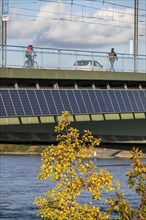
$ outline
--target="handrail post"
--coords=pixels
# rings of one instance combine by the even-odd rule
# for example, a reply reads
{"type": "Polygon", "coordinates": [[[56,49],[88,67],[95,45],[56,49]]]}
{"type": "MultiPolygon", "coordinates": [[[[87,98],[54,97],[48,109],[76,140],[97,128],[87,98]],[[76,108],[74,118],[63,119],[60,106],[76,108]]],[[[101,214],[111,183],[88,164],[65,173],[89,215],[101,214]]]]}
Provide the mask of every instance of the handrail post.
{"type": "Polygon", "coordinates": [[[2,21],[2,67],[6,66],[6,31],[7,25],[6,21],[2,21]]]}

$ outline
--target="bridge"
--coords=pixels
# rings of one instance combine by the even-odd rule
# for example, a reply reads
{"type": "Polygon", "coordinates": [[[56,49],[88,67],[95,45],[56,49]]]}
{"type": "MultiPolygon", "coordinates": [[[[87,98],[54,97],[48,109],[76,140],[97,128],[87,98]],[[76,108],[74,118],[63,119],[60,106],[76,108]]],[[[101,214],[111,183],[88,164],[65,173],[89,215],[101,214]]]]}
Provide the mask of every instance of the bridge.
{"type": "Polygon", "coordinates": [[[44,49],[44,55],[41,49],[36,48],[37,53],[38,69],[23,68],[23,63],[25,60],[25,51],[21,48],[15,48],[14,54],[19,53],[18,60],[12,54],[12,50],[7,51],[7,61],[4,66],[0,68],[0,103],[1,107],[0,116],[0,143],[23,143],[48,144],[56,141],[56,134],[53,129],[61,117],[62,111],[69,111],[71,115],[70,117],[71,125],[78,128],[82,135],[84,129],[88,129],[92,131],[95,136],[101,138],[103,143],[118,144],[129,143],[146,144],[146,75],[144,57],[139,60],[138,66],[140,66],[138,71],[132,73],[132,65],[129,64],[134,62],[131,56],[127,58],[128,66],[125,62],[126,58],[122,55],[118,55],[119,61],[122,65],[116,66],[116,72],[109,72],[108,68],[105,64],[107,61],[107,54],[93,53],[80,51],[64,52],[62,50],[52,49],[53,53],[48,49],[49,53],[44,49]],[[72,70],[72,64],[79,59],[98,60],[104,67],[107,71],[90,71],[72,70]],[[50,52],[50,60],[48,57],[50,52]],[[140,63],[144,64],[141,67],[140,63]]]}

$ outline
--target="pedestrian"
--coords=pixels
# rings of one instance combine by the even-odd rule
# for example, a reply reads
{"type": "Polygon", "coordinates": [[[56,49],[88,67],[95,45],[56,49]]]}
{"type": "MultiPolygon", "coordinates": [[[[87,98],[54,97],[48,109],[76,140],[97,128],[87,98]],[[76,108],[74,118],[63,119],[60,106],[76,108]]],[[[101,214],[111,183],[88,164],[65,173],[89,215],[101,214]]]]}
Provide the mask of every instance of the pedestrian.
{"type": "Polygon", "coordinates": [[[110,53],[108,55],[110,63],[111,64],[110,71],[114,71],[115,73],[114,64],[115,60],[118,60],[117,54],[115,53],[114,48],[112,48],[110,53]]]}
{"type": "Polygon", "coordinates": [[[28,58],[29,62],[30,61],[31,66],[33,66],[34,60],[34,56],[36,56],[33,46],[34,45],[29,45],[26,50],[26,52],[25,57],[28,58]]]}

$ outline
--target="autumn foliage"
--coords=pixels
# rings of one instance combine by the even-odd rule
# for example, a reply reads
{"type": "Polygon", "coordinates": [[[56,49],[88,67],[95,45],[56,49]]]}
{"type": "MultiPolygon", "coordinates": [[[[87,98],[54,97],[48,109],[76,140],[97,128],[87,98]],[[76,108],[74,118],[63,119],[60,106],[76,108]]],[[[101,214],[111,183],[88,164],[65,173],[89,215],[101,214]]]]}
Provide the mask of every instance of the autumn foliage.
{"type": "Polygon", "coordinates": [[[135,149],[131,150],[132,169],[127,173],[128,179],[128,184],[140,195],[140,205],[137,210],[133,210],[128,202],[124,198],[124,194],[118,191],[119,189],[119,181],[113,181],[112,175],[105,169],[101,169],[97,172],[97,168],[91,160],[85,160],[85,158],[93,156],[94,148],[100,144],[100,139],[94,138],[91,132],[86,130],[84,131],[84,135],[80,136],[79,132],[77,129],[70,127],[69,116],[70,116],[68,112],[64,112],[61,120],[56,127],[58,145],[56,146],[52,145],[45,149],[42,154],[42,163],[41,170],[38,176],[39,180],[45,180],[48,178],[54,182],[56,186],[52,189],[49,189],[44,195],[44,197],[35,197],[35,203],[38,207],[38,215],[40,215],[42,219],[49,220],[101,220],[112,219],[111,216],[115,212],[119,219],[124,220],[134,220],[132,219],[142,220],[146,219],[146,166],[141,162],[142,152],[135,149]],[[101,211],[100,207],[93,205],[95,200],[100,200],[102,192],[106,192],[108,198],[108,192],[110,192],[115,190],[115,197],[111,199],[106,198],[107,208],[105,211],[101,211]],[[82,194],[83,190],[89,192],[89,201],[85,204],[78,203],[76,198],[82,194]]]}

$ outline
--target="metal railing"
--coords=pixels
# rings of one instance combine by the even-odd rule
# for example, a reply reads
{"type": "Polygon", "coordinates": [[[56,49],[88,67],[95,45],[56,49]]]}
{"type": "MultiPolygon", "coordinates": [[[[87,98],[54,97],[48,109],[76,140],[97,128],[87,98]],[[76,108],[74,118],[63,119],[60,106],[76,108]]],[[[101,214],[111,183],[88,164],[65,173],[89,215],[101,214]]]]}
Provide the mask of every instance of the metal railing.
{"type": "MultiPolygon", "coordinates": [[[[36,60],[38,64],[38,68],[41,69],[60,69],[69,70],[73,69],[73,65],[78,61],[76,60],[95,60],[97,61],[103,66],[104,70],[109,71],[110,69],[110,63],[108,57],[108,52],[100,52],[92,51],[78,50],[58,48],[48,48],[34,47],[34,49],[37,55],[36,60]]],[[[24,68],[24,64],[26,59],[25,57],[25,53],[26,47],[22,46],[17,46],[7,45],[4,49],[0,48],[0,66],[3,67],[7,67],[24,68]]],[[[135,58],[133,54],[129,55],[130,54],[117,53],[118,59],[118,61],[115,61],[115,70],[119,72],[146,72],[146,56],[144,55],[140,55],[135,58]],[[136,64],[136,71],[135,68],[135,62],[136,64]]]]}

